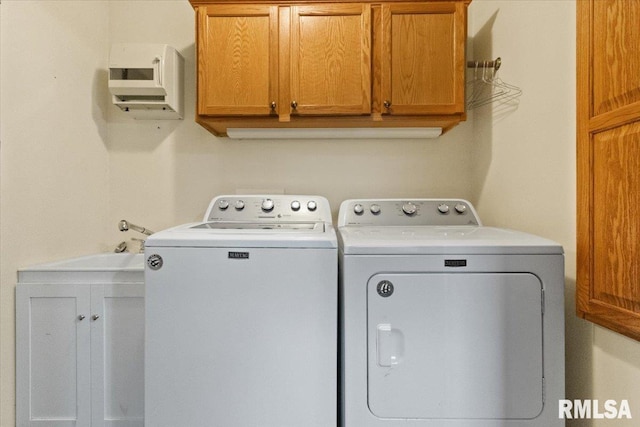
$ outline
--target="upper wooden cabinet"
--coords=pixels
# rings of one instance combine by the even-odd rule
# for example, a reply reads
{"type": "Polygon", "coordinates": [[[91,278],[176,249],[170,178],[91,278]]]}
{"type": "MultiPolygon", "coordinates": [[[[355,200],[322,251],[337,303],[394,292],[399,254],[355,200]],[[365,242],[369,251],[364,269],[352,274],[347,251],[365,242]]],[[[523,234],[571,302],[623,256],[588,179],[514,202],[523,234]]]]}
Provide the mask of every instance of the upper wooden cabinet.
{"type": "MultiPolygon", "coordinates": [[[[371,43],[371,20],[370,5],[357,3],[353,4],[322,4],[291,7],[290,59],[290,71],[282,70],[284,76],[290,75],[290,103],[292,103],[292,113],[303,115],[325,115],[366,114],[371,112],[371,61],[370,57],[371,43]]],[[[287,84],[282,84],[285,95],[287,84]]]]}
{"type": "Polygon", "coordinates": [[[464,113],[464,87],[459,82],[464,82],[465,64],[465,43],[466,27],[464,18],[466,5],[462,3],[446,2],[433,2],[429,3],[391,3],[382,5],[382,97],[387,114],[447,114],[464,113]]]}
{"type": "Polygon", "coordinates": [[[272,113],[271,103],[278,99],[278,12],[277,6],[259,5],[217,5],[200,7],[197,12],[198,80],[198,115],[268,115],[272,113]]]}
{"type": "Polygon", "coordinates": [[[225,135],[228,127],[282,128],[289,127],[441,127],[446,131],[465,118],[464,88],[466,21],[468,0],[405,2],[400,1],[374,2],[329,2],[259,1],[190,0],[197,13],[197,52],[198,84],[196,121],[217,135],[225,135]]]}

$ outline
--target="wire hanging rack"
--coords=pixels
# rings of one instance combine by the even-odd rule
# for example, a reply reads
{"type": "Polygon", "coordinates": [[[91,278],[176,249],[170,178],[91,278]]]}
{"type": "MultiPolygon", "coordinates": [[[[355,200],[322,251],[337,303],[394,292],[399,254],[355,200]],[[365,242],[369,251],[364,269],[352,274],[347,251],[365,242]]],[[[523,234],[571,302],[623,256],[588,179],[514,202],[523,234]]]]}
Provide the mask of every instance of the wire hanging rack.
{"type": "Polygon", "coordinates": [[[467,61],[467,68],[474,69],[473,78],[468,81],[466,86],[467,100],[467,109],[474,109],[491,103],[504,104],[515,100],[521,96],[522,92],[521,88],[503,81],[498,75],[498,71],[502,64],[502,59],[499,57],[491,61],[467,61]]]}

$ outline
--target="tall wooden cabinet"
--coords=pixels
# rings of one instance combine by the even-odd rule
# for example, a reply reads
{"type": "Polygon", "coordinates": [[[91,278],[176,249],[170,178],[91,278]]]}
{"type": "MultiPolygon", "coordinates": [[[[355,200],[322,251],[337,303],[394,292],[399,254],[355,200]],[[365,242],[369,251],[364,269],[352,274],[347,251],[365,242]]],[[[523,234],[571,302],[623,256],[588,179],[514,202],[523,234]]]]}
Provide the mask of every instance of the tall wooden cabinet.
{"type": "Polygon", "coordinates": [[[577,311],[580,316],[611,329],[640,340],[640,216],[637,211],[640,204],[640,54],[640,0],[577,0],[577,13],[578,54],[577,59],[577,123],[578,235],[577,311]]]}
{"type": "Polygon", "coordinates": [[[378,2],[369,1],[336,3],[322,0],[309,3],[296,1],[190,0],[196,12],[198,86],[197,121],[216,135],[225,135],[228,127],[278,128],[282,127],[441,127],[447,130],[465,118],[464,91],[465,50],[468,0],[427,0],[419,2],[394,1],[378,2]]]}

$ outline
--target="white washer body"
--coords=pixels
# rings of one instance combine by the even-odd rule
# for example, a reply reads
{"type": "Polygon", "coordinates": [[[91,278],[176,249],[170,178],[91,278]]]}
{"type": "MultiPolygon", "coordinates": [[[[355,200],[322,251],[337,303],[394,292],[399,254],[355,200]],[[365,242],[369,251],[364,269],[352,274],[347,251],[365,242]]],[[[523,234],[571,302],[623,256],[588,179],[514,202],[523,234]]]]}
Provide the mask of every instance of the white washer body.
{"type": "Polygon", "coordinates": [[[337,420],[337,243],[328,202],[320,197],[298,196],[222,196],[213,200],[203,223],[185,225],[154,234],[146,242],[145,257],[161,256],[162,266],[155,270],[146,265],[145,427],[300,427],[335,427],[337,420]],[[267,211],[262,208],[265,200],[273,201],[273,208],[267,211]],[[307,207],[308,200],[317,203],[313,211],[307,207]]]}
{"type": "Polygon", "coordinates": [[[342,203],[339,214],[341,351],[341,427],[555,427],[565,425],[558,416],[558,400],[564,398],[564,260],[561,246],[546,239],[519,232],[482,226],[471,204],[463,200],[350,200],[342,203]]]}

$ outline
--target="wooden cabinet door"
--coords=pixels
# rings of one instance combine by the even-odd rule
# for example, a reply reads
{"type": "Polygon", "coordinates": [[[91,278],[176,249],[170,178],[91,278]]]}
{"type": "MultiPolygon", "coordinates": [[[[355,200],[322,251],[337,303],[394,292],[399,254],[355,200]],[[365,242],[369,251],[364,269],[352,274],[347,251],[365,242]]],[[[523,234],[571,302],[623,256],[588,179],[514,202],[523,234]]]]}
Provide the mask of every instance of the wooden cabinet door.
{"type": "Polygon", "coordinates": [[[591,57],[593,69],[592,95],[593,110],[590,117],[601,119],[611,114],[617,114],[622,110],[638,104],[640,100],[640,2],[636,0],[600,0],[592,2],[592,22],[591,57]]]}
{"type": "Polygon", "coordinates": [[[198,115],[267,115],[276,113],[278,89],[278,7],[267,5],[217,5],[198,7],[197,19],[198,79],[198,115]]]}
{"type": "Polygon", "coordinates": [[[577,311],[581,317],[640,340],[640,217],[637,210],[640,205],[640,57],[638,53],[640,45],[640,0],[579,0],[577,4],[578,64],[577,128],[578,232],[577,311]]]}
{"type": "Polygon", "coordinates": [[[290,84],[291,113],[303,115],[334,115],[367,114],[371,111],[371,9],[369,4],[319,4],[291,7],[291,20],[290,41],[291,45],[290,84]]]}
{"type": "Polygon", "coordinates": [[[466,27],[466,4],[462,2],[431,2],[427,3],[390,3],[382,5],[382,44],[381,71],[383,114],[447,114],[464,113],[464,87],[466,27]]]}

